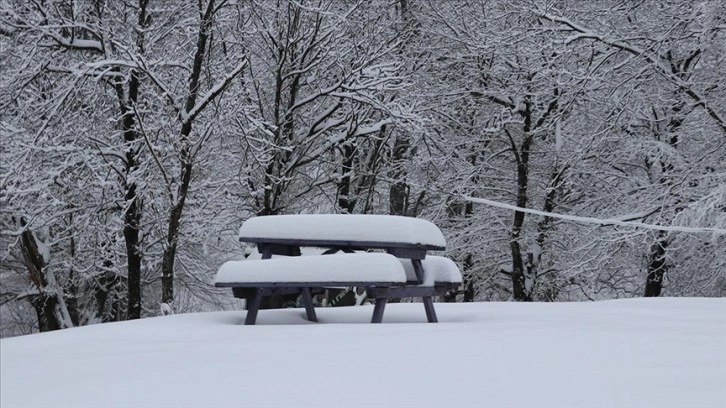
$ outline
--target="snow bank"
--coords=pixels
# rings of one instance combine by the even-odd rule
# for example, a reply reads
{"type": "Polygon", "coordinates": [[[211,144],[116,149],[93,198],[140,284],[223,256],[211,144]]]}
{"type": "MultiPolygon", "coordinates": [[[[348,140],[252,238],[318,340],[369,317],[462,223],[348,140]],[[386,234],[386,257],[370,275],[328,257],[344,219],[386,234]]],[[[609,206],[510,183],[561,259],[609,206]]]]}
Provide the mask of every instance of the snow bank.
{"type": "Polygon", "coordinates": [[[372,307],[322,308],[316,310],[321,323],[306,322],[303,309],[268,310],[262,325],[243,326],[244,312],[219,312],[168,316],[137,321],[99,325],[0,340],[0,404],[3,408],[26,407],[370,407],[531,407],[544,408],[619,407],[720,407],[726,399],[726,387],[722,386],[726,369],[726,299],[644,299],[587,303],[512,303],[436,304],[441,323],[427,324],[420,304],[389,304],[383,325],[368,324],[372,307]]]}

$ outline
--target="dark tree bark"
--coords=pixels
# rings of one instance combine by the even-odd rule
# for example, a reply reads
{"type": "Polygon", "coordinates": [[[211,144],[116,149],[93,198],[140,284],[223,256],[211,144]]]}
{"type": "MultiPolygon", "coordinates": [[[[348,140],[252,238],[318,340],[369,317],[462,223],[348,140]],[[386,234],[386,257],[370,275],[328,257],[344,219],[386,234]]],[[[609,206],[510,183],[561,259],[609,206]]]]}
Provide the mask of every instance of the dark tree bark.
{"type": "MultiPolygon", "coordinates": [[[[644,292],[644,297],[656,297],[662,294],[664,277],[668,270],[668,265],[666,261],[667,253],[670,241],[668,235],[662,231],[656,235],[656,240],[651,246],[648,258],[647,274],[644,292]]],[[[679,132],[688,112],[684,112],[685,103],[677,98],[677,102],[670,106],[670,118],[663,131],[656,133],[656,137],[676,149],[679,143],[679,132]]],[[[689,80],[692,66],[701,54],[701,50],[697,49],[682,61],[675,60],[670,50],[666,54],[665,58],[673,75],[683,80],[689,80]]],[[[659,184],[666,186],[672,183],[672,177],[673,165],[661,160],[659,164],[661,175],[659,184]]],[[[650,169],[655,163],[647,161],[646,166],[650,169]]],[[[682,203],[680,199],[674,206],[681,207],[682,203]]],[[[682,89],[676,92],[677,97],[683,93],[682,89]]]]}
{"type": "MultiPolygon", "coordinates": [[[[476,293],[475,287],[476,279],[475,275],[465,273],[463,281],[463,302],[474,302],[475,297],[476,293]]],[[[464,270],[465,272],[469,270],[473,267],[473,254],[468,254],[464,261],[464,270]]]]}
{"type": "MultiPolygon", "coordinates": [[[[539,268],[546,239],[550,229],[553,219],[552,217],[544,216],[537,226],[537,234],[535,241],[539,249],[536,253],[530,252],[527,255],[527,261],[526,265],[527,273],[532,277],[538,277],[540,273],[539,268]]],[[[568,166],[565,166],[559,170],[557,165],[550,176],[545,197],[545,202],[543,207],[543,211],[548,213],[554,211],[559,190],[562,183],[563,176],[568,166]]],[[[554,285],[549,285],[546,290],[545,299],[551,301],[555,299],[558,291],[554,285]]]]}
{"type": "Polygon", "coordinates": [[[392,215],[409,215],[409,198],[410,188],[406,181],[406,172],[405,165],[410,147],[410,138],[406,135],[398,135],[394,141],[391,157],[391,179],[395,180],[391,185],[389,191],[389,213],[392,215]]]}
{"type": "Polygon", "coordinates": [[[342,176],[337,186],[338,206],[341,210],[347,213],[352,214],[354,211],[357,201],[356,197],[353,196],[352,186],[353,182],[353,167],[356,153],[355,142],[353,139],[344,143],[341,148],[343,157],[342,156],[341,170],[342,176]]]}
{"type": "Polygon", "coordinates": [[[43,332],[61,329],[63,326],[58,317],[56,310],[58,303],[57,295],[51,294],[46,291],[48,284],[44,271],[46,265],[42,255],[39,250],[36,240],[32,231],[28,228],[25,220],[21,216],[20,223],[24,230],[21,235],[20,242],[23,261],[30,275],[31,281],[38,291],[34,296],[30,297],[30,301],[37,315],[39,332],[43,332]]]}
{"type": "MultiPolygon", "coordinates": [[[[161,278],[162,286],[162,303],[171,304],[174,298],[174,265],[178,244],[178,238],[183,211],[190,185],[193,167],[193,157],[191,157],[191,148],[187,141],[192,129],[193,117],[183,118],[180,138],[183,143],[180,154],[180,183],[177,193],[176,201],[171,208],[166,240],[162,261],[162,274],[161,278]]],[[[215,9],[213,0],[209,0],[200,24],[192,71],[190,78],[189,93],[185,106],[185,113],[190,114],[195,107],[200,87],[200,78],[207,49],[207,43],[209,39],[213,16],[215,9]]]]}
{"type": "MultiPolygon", "coordinates": [[[[74,326],[79,326],[80,314],[78,307],[78,284],[76,280],[76,274],[72,264],[75,262],[76,252],[75,235],[71,226],[71,235],[69,241],[69,246],[70,258],[72,260],[68,275],[69,279],[68,278],[69,283],[65,302],[72,322],[74,326]]],[[[73,226],[73,215],[70,213],[68,225],[73,226]]]]}
{"type": "MultiPolygon", "coordinates": [[[[393,215],[410,216],[416,216],[410,212],[409,206],[410,188],[406,180],[407,174],[405,166],[408,160],[409,152],[411,148],[411,136],[404,131],[404,133],[398,133],[394,141],[391,153],[391,165],[390,178],[394,180],[389,189],[389,214],[393,215]]],[[[408,0],[399,0],[398,5],[400,8],[400,17],[404,24],[404,30],[410,30],[414,24],[408,0]]],[[[410,42],[406,41],[401,44],[401,52],[405,51],[410,42]]],[[[406,34],[402,30],[400,34],[406,34]]]]}
{"type": "Polygon", "coordinates": [[[667,270],[666,261],[666,252],[668,245],[665,232],[661,232],[653,245],[652,245],[649,257],[647,270],[648,270],[644,294],[645,297],[656,297],[661,295],[664,276],[667,270]]]}
{"type": "MultiPolygon", "coordinates": [[[[127,92],[123,89],[124,78],[119,74],[115,80],[115,89],[122,117],[122,129],[124,140],[126,144],[124,166],[124,196],[125,202],[123,235],[124,236],[127,260],[127,319],[137,319],[141,317],[142,298],[141,289],[141,274],[142,254],[140,250],[140,232],[143,209],[138,192],[138,186],[132,175],[141,162],[138,145],[140,140],[140,136],[137,130],[134,109],[137,104],[140,84],[138,70],[130,69],[127,92]]],[[[137,29],[136,45],[139,53],[144,53],[144,28],[146,24],[146,13],[149,0],[139,0],[138,31],[137,29]]]]}
{"type": "MultiPolygon", "coordinates": [[[[513,296],[516,301],[531,301],[532,299],[526,287],[526,281],[523,258],[519,240],[525,217],[525,213],[520,211],[515,211],[510,237],[510,247],[512,258],[512,272],[513,296]]],[[[525,208],[528,200],[527,191],[528,187],[529,157],[533,136],[529,131],[529,120],[531,113],[528,103],[525,114],[525,138],[520,150],[518,151],[510,134],[513,150],[514,148],[517,167],[517,199],[516,203],[517,207],[525,208]]]]}
{"type": "MultiPolygon", "coordinates": [[[[523,120],[522,134],[525,136],[519,148],[510,132],[506,130],[511,146],[511,150],[515,158],[517,177],[517,198],[516,203],[517,207],[526,208],[528,201],[529,164],[530,152],[534,139],[534,129],[540,129],[550,115],[558,109],[560,92],[556,87],[553,93],[553,97],[542,114],[535,122],[534,117],[532,96],[528,94],[524,97],[524,107],[518,111],[523,120]]],[[[510,237],[510,247],[512,258],[512,271],[511,275],[514,299],[518,301],[532,301],[531,291],[527,287],[527,281],[533,277],[527,275],[525,261],[519,241],[525,217],[525,213],[521,211],[515,211],[510,237]]],[[[504,101],[494,99],[497,103],[512,107],[504,101]]]]}
{"type": "MultiPolygon", "coordinates": [[[[128,182],[126,186],[125,199],[127,204],[124,214],[124,226],[123,230],[127,259],[127,283],[128,287],[127,300],[127,319],[137,319],[141,317],[141,307],[142,303],[141,294],[141,269],[142,255],[139,248],[140,244],[140,229],[142,214],[142,207],[137,192],[137,186],[135,182],[128,182]]],[[[138,162],[136,157],[137,153],[133,148],[128,148],[126,156],[126,180],[129,181],[128,175],[136,169],[138,162]]],[[[125,136],[125,140],[130,143],[135,142],[136,132],[130,129],[124,130],[125,136]]],[[[131,114],[126,112],[125,118],[131,114]]]]}
{"type": "MultiPolygon", "coordinates": [[[[179,136],[181,146],[179,154],[180,166],[179,183],[175,197],[171,197],[172,205],[169,216],[167,234],[162,259],[161,275],[162,291],[162,304],[172,304],[174,299],[174,267],[182,218],[186,200],[188,196],[194,167],[195,153],[189,140],[195,118],[209,103],[222,94],[229,84],[242,70],[246,64],[244,60],[232,71],[227,74],[222,81],[214,86],[212,91],[201,100],[199,98],[201,84],[200,80],[204,66],[204,59],[207,54],[208,44],[212,34],[211,30],[216,9],[214,0],[209,0],[200,23],[192,70],[189,82],[189,92],[181,118],[181,128],[179,136]]],[[[200,144],[197,149],[201,148],[200,144]]]]}
{"type": "Polygon", "coordinates": [[[106,322],[119,320],[118,311],[120,309],[120,305],[115,293],[111,291],[119,284],[120,279],[116,275],[106,271],[96,278],[96,282],[97,286],[94,292],[94,297],[96,305],[96,313],[101,322],[106,322]],[[109,295],[111,295],[111,311],[107,310],[109,303],[109,295]]]}

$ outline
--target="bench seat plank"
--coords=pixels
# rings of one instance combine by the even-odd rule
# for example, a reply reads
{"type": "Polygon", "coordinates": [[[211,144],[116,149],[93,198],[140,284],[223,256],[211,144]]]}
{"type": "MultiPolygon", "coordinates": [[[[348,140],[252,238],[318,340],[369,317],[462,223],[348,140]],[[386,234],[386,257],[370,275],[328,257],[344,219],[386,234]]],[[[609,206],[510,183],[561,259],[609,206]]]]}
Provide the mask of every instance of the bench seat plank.
{"type": "MultiPolygon", "coordinates": [[[[431,255],[420,261],[424,271],[422,286],[433,286],[438,283],[439,284],[447,283],[454,284],[459,284],[463,281],[461,272],[455,262],[449,258],[438,256],[431,256],[431,255]]],[[[404,268],[408,282],[414,282],[418,281],[414,267],[411,261],[404,259],[399,259],[404,268]]]]}
{"type": "Polygon", "coordinates": [[[406,276],[403,265],[393,255],[382,253],[357,253],[353,254],[338,254],[319,256],[276,258],[265,260],[255,260],[229,261],[223,264],[218,271],[215,280],[215,287],[241,287],[286,286],[308,287],[319,286],[350,286],[353,282],[363,286],[386,283],[398,283],[402,284],[406,282],[406,276]]]}
{"type": "Polygon", "coordinates": [[[432,297],[443,295],[449,290],[458,288],[462,281],[462,276],[457,264],[448,258],[437,256],[427,256],[424,260],[411,261],[399,259],[407,274],[408,285],[399,287],[367,287],[367,297],[376,299],[376,305],[373,322],[380,322],[388,298],[395,297],[421,297],[425,308],[427,320],[432,323],[438,321],[434,307],[432,297]],[[423,278],[416,273],[415,262],[419,262],[422,268],[423,278]]]}
{"type": "MultiPolygon", "coordinates": [[[[262,297],[278,291],[299,290],[303,295],[307,318],[311,321],[317,321],[310,291],[312,287],[337,286],[387,287],[393,285],[403,285],[407,282],[403,265],[394,255],[383,253],[349,253],[320,256],[298,256],[259,260],[229,261],[221,266],[215,278],[215,287],[231,287],[238,292],[234,294],[246,295],[249,305],[245,324],[251,325],[255,324],[262,297]]],[[[382,308],[378,320],[382,319],[382,308]]]]}
{"type": "Polygon", "coordinates": [[[376,299],[398,297],[428,297],[444,295],[449,289],[455,289],[459,285],[451,284],[446,285],[426,286],[411,286],[389,287],[371,287],[367,288],[367,294],[369,298],[376,299]]]}

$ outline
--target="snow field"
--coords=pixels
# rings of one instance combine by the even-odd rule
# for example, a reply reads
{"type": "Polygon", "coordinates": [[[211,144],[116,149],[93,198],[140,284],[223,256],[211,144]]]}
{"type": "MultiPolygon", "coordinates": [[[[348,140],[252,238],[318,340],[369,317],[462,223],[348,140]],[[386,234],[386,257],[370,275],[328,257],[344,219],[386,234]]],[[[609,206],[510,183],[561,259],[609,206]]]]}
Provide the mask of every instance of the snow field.
{"type": "Polygon", "coordinates": [[[0,340],[0,407],[331,407],[335,406],[512,407],[719,407],[726,401],[726,299],[662,298],[579,303],[502,303],[436,304],[441,323],[427,324],[420,303],[390,304],[382,325],[370,325],[371,306],[318,309],[319,324],[305,321],[303,309],[262,310],[256,326],[243,326],[245,311],[177,315],[79,328],[0,340]]]}

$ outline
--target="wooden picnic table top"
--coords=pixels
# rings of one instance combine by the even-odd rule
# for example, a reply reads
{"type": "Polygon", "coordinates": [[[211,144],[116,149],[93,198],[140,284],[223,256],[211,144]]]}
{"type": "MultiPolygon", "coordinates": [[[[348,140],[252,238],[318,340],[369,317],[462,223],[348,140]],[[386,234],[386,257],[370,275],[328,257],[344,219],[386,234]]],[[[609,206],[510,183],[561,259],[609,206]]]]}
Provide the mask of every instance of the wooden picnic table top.
{"type": "Polygon", "coordinates": [[[382,249],[395,248],[427,250],[444,250],[446,247],[424,244],[420,244],[405,242],[396,242],[390,241],[386,242],[374,241],[352,240],[318,239],[295,239],[239,236],[240,241],[258,244],[271,244],[306,247],[338,248],[365,249],[382,249]]]}
{"type": "Polygon", "coordinates": [[[443,235],[437,226],[426,220],[408,217],[384,215],[340,214],[298,214],[294,215],[284,215],[253,217],[244,222],[239,232],[239,241],[260,244],[271,244],[293,246],[333,247],[359,249],[385,249],[396,248],[418,250],[444,250],[446,244],[443,235]]]}

